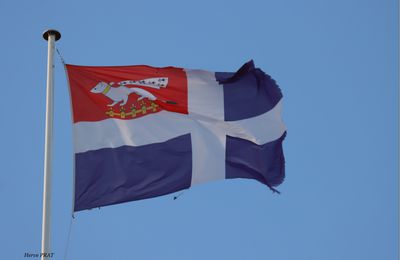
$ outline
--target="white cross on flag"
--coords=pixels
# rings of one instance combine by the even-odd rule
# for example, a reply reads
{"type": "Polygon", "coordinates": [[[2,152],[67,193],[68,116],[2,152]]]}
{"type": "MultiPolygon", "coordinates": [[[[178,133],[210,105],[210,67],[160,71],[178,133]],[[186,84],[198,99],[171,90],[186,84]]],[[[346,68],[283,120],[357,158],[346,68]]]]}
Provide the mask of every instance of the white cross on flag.
{"type": "Polygon", "coordinates": [[[284,158],[282,148],[282,142],[286,134],[286,129],[281,119],[282,94],[274,80],[258,68],[250,61],[242,66],[236,73],[224,73],[185,69],[173,67],[158,68],[147,66],[130,66],[98,67],[66,65],[71,94],[74,126],[75,178],[75,211],[159,196],[188,188],[193,185],[221,179],[242,178],[255,179],[275,191],[274,187],[282,183],[284,176],[284,158]]]}

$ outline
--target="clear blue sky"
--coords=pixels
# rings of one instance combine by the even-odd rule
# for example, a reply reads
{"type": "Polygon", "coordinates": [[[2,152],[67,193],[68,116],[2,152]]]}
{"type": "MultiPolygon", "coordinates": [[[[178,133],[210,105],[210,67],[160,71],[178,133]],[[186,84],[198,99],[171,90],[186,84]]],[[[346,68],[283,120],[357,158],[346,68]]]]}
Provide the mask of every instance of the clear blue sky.
{"type": "MultiPolygon", "coordinates": [[[[0,259],[23,259],[24,253],[40,252],[42,205],[45,93],[47,43],[40,34],[48,27],[56,28],[63,34],[58,46],[68,63],[83,65],[126,65],[141,64],[205,69],[215,71],[234,71],[250,59],[275,78],[283,91],[285,103],[284,118],[288,128],[288,135],[284,144],[286,159],[286,181],[279,188],[281,195],[272,194],[266,186],[251,180],[236,180],[216,182],[193,187],[174,202],[172,195],[77,213],[73,224],[67,259],[99,259],[194,260],[212,259],[295,260],[395,260],[398,256],[398,85],[398,3],[393,0],[320,0],[172,1],[22,1],[0,1],[1,140],[0,213],[0,259]]],[[[72,159],[71,118],[66,79],[60,60],[56,57],[56,73],[52,243],[55,259],[63,259],[66,243],[72,205],[72,159]]]]}

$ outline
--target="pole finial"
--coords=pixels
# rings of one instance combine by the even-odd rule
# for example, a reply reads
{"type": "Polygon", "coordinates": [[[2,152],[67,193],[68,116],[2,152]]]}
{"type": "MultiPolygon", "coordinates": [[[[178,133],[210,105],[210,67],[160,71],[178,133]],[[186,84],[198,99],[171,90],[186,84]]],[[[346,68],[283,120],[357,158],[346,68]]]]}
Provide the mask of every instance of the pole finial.
{"type": "Polygon", "coordinates": [[[61,37],[61,33],[56,30],[52,29],[49,29],[47,30],[43,33],[43,37],[47,42],[50,35],[54,35],[55,37],[55,41],[58,41],[61,37]]]}

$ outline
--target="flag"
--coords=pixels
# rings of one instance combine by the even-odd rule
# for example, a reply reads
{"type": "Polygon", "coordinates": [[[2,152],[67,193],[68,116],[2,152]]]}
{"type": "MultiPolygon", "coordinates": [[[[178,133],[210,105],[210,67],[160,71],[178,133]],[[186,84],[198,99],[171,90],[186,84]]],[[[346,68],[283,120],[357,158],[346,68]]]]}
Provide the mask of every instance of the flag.
{"type": "Polygon", "coordinates": [[[281,119],[282,94],[275,81],[251,62],[245,64],[235,73],[206,71],[169,67],[159,68],[147,66],[86,66],[66,65],[69,82],[73,119],[75,197],[74,202],[74,211],[154,197],[189,188],[193,185],[216,180],[239,178],[255,179],[275,191],[275,187],[282,183],[285,174],[282,142],[286,134],[286,129],[281,119]]]}

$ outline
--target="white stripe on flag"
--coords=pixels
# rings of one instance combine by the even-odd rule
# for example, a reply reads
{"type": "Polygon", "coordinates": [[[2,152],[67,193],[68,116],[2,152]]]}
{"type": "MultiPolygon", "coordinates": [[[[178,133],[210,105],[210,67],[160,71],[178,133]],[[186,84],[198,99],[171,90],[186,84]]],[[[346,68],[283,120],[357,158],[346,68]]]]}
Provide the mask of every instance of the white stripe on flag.
{"type": "Polygon", "coordinates": [[[188,103],[189,117],[196,119],[191,130],[192,154],[192,176],[191,185],[216,180],[225,179],[225,143],[226,137],[225,133],[219,134],[219,129],[214,127],[216,122],[223,122],[224,118],[224,97],[223,88],[216,80],[214,72],[199,70],[194,70],[186,69],[188,85],[188,103]]]}
{"type": "Polygon", "coordinates": [[[105,148],[115,148],[126,145],[131,146],[138,146],[156,143],[164,142],[173,138],[189,133],[194,126],[192,121],[185,115],[163,111],[132,120],[112,119],[112,118],[100,121],[92,122],[79,122],[74,124],[74,147],[75,153],[78,153],[105,148]]]}
{"type": "Polygon", "coordinates": [[[186,72],[188,84],[188,104],[189,114],[194,115],[199,115],[204,116],[218,120],[224,120],[224,98],[223,89],[222,85],[219,85],[215,78],[215,74],[216,73],[202,70],[191,70],[187,69],[186,72]]]}
{"type": "Polygon", "coordinates": [[[280,138],[286,129],[280,117],[282,103],[282,99],[273,109],[261,115],[252,118],[236,121],[223,122],[202,117],[190,116],[164,111],[142,117],[132,120],[110,119],[94,122],[79,122],[74,124],[74,147],[75,153],[78,153],[105,148],[116,148],[124,145],[137,146],[155,143],[164,142],[171,139],[189,133],[193,133],[197,128],[214,129],[216,130],[208,130],[220,135],[227,135],[242,138],[253,142],[260,145],[280,138]]]}

